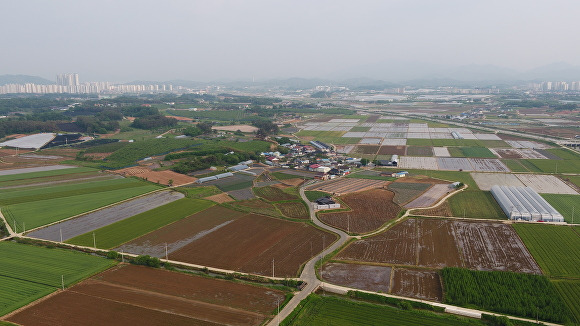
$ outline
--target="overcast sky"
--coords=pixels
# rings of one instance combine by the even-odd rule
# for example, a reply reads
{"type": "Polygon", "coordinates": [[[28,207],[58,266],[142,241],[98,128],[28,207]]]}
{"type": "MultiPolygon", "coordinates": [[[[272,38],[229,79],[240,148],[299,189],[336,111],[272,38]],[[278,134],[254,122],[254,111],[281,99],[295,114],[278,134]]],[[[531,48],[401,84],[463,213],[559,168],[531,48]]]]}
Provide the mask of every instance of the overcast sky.
{"type": "Polygon", "coordinates": [[[82,81],[97,80],[123,81],[184,79],[202,81],[221,79],[234,79],[338,76],[343,71],[355,72],[358,66],[391,65],[406,62],[449,65],[488,64],[521,70],[561,61],[576,65],[580,64],[580,43],[577,36],[580,29],[580,0],[389,0],[375,1],[311,0],[261,1],[223,0],[113,0],[5,0],[0,4],[1,20],[0,74],[23,74],[36,75],[54,80],[57,73],[78,72],[82,81]]]}

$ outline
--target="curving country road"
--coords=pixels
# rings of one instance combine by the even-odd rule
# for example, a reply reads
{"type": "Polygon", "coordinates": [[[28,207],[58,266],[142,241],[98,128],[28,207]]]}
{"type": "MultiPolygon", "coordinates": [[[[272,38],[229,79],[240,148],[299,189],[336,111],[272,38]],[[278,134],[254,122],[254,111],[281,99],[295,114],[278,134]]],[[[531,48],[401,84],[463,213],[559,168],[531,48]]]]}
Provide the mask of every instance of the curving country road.
{"type": "MultiPolygon", "coordinates": [[[[311,204],[310,204],[308,204],[310,217],[314,224],[328,231],[335,233],[339,235],[339,239],[330,246],[324,250],[317,256],[314,257],[306,263],[300,276],[300,279],[308,284],[300,292],[296,292],[294,296],[279,313],[267,326],[271,326],[278,325],[280,321],[284,320],[297,306],[300,302],[317,289],[322,283],[316,276],[315,266],[318,261],[341,246],[348,241],[351,237],[342,231],[329,226],[323,223],[317,219],[313,208],[311,204]]],[[[300,195],[304,202],[309,203],[311,202],[306,198],[304,191],[304,185],[300,189],[300,195]]]]}

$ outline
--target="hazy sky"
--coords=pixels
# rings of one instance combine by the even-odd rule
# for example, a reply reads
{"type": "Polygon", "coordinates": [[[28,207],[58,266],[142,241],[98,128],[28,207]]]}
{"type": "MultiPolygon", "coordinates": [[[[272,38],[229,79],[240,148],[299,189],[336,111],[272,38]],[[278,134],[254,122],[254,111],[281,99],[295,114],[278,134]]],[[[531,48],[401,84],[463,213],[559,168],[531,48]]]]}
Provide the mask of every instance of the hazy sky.
{"type": "Polygon", "coordinates": [[[78,72],[82,80],[109,80],[113,81],[185,79],[203,81],[219,79],[236,79],[334,76],[362,65],[390,65],[402,62],[417,62],[448,65],[489,64],[522,70],[560,61],[580,65],[580,45],[577,34],[580,30],[580,0],[384,0],[380,1],[302,0],[225,1],[213,0],[49,0],[5,0],[0,4],[1,20],[0,74],[24,74],[37,75],[54,80],[57,73],[78,72]]]}

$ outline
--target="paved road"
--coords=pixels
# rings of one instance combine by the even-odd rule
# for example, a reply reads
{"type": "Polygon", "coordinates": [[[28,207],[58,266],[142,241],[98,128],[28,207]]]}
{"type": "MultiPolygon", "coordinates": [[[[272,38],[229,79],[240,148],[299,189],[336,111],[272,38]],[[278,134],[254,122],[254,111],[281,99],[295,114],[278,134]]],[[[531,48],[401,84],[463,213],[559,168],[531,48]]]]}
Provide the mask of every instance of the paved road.
{"type": "MultiPolygon", "coordinates": [[[[329,247],[320,253],[318,256],[314,257],[306,263],[300,277],[301,280],[307,283],[306,287],[302,289],[302,291],[295,293],[295,295],[272,321],[267,325],[270,326],[278,325],[278,323],[286,318],[297,306],[300,302],[313,292],[320,286],[321,282],[316,275],[315,266],[318,261],[323,257],[334,251],[348,241],[350,237],[345,232],[331,227],[323,223],[317,219],[312,205],[309,204],[309,211],[311,220],[318,226],[331,232],[338,234],[340,238],[329,247]]],[[[306,203],[310,202],[306,197],[304,191],[304,185],[300,189],[300,195],[306,203]]]]}

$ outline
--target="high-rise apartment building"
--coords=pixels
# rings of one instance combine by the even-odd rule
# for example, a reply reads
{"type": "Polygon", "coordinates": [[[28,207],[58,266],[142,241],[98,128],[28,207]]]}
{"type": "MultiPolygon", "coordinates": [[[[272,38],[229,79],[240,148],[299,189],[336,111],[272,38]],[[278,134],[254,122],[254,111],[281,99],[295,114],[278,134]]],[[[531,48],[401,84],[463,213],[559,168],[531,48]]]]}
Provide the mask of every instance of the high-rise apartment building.
{"type": "Polygon", "coordinates": [[[78,86],[80,85],[79,80],[79,78],[77,73],[72,73],[68,74],[58,74],[57,77],[57,85],[66,86],[78,86]]]}

